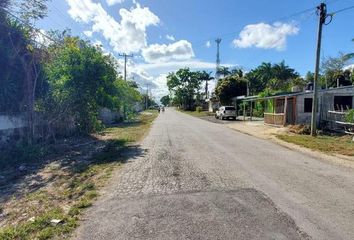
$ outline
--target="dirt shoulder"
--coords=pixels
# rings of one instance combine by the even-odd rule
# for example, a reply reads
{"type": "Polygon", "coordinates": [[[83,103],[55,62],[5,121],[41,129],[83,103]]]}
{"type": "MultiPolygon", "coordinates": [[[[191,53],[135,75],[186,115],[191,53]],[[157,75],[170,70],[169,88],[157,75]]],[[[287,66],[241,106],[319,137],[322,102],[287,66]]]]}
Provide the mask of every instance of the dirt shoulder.
{"type": "Polygon", "coordinates": [[[141,154],[139,142],[149,130],[158,113],[144,112],[134,121],[117,125],[106,129],[102,132],[85,138],[68,139],[56,144],[57,151],[44,159],[33,163],[25,163],[0,170],[0,239],[66,239],[78,225],[81,213],[95,201],[102,187],[106,185],[113,172],[119,169],[132,154],[137,155],[141,154]]]}
{"type": "MultiPolygon", "coordinates": [[[[263,122],[259,121],[249,122],[251,121],[242,122],[237,122],[231,123],[226,126],[232,129],[239,132],[260,138],[270,140],[289,149],[296,150],[316,158],[334,163],[334,164],[349,167],[354,168],[354,157],[340,154],[337,152],[325,151],[321,151],[317,149],[311,148],[311,144],[306,144],[306,140],[305,138],[303,144],[295,143],[289,140],[283,140],[287,137],[284,136],[294,136],[296,135],[288,132],[288,128],[284,127],[277,127],[265,125],[263,122]],[[307,145],[309,147],[303,147],[307,145]]],[[[312,140],[308,139],[308,143],[312,140]]],[[[328,147],[331,148],[331,146],[328,147]]]]}

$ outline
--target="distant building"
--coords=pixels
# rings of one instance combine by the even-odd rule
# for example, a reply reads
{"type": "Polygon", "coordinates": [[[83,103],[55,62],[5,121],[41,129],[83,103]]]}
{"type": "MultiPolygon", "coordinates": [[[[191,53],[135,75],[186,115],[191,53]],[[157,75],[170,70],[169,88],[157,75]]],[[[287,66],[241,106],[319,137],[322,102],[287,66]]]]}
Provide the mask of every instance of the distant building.
{"type": "MultiPolygon", "coordinates": [[[[247,97],[241,96],[234,98],[247,104],[251,104],[257,101],[263,101],[265,109],[264,112],[264,122],[267,124],[283,126],[290,124],[311,124],[313,90],[308,91],[283,93],[267,97],[259,97],[255,96],[247,97]]],[[[318,100],[317,123],[318,125],[323,122],[334,121],[333,113],[344,112],[353,108],[354,104],[354,86],[343,86],[341,87],[319,90],[318,95],[318,100]]],[[[252,108],[249,108],[249,115],[252,116],[252,108]]],[[[246,115],[245,111],[243,115],[246,115]]]]}

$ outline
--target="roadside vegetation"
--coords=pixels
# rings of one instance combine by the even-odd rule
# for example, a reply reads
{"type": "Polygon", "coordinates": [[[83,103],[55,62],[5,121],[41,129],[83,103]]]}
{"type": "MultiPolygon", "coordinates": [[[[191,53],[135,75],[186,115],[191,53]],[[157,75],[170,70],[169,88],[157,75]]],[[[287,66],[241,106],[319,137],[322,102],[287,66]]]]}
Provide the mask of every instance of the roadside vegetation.
{"type": "Polygon", "coordinates": [[[158,113],[146,111],[138,114],[142,108],[157,104],[149,97],[139,92],[137,83],[128,79],[123,79],[117,60],[113,55],[105,53],[101,46],[71,34],[70,29],[62,31],[44,31],[36,28],[36,21],[46,17],[48,0],[1,0],[0,5],[0,86],[0,114],[8,119],[19,119],[23,127],[15,129],[11,134],[1,132],[1,140],[6,139],[0,143],[0,239],[64,239],[77,226],[81,212],[92,204],[99,194],[99,190],[108,180],[113,170],[119,168],[129,156],[143,154],[137,143],[147,132],[158,113]],[[113,120],[105,124],[100,115],[101,109],[111,114],[113,120]]]}
{"type": "Polygon", "coordinates": [[[210,112],[206,111],[187,111],[180,109],[178,109],[179,111],[195,117],[199,117],[214,116],[215,113],[210,112]]]}
{"type": "Polygon", "coordinates": [[[65,150],[57,154],[53,154],[35,164],[27,164],[20,170],[21,174],[17,176],[18,169],[7,168],[0,171],[1,178],[0,203],[0,239],[50,239],[54,238],[61,239],[67,238],[77,225],[83,210],[91,205],[94,200],[98,197],[100,188],[104,186],[114,170],[120,167],[129,156],[138,156],[144,153],[137,144],[147,132],[157,115],[157,111],[145,111],[136,118],[129,122],[119,124],[92,135],[79,141],[63,143],[60,147],[65,150]],[[21,188],[14,190],[18,184],[21,188]]]}
{"type": "Polygon", "coordinates": [[[286,134],[284,135],[277,135],[278,138],[284,141],[314,150],[324,152],[324,153],[339,154],[349,156],[354,156],[354,143],[351,136],[321,135],[320,135],[315,138],[309,135],[291,134],[286,134]]]}
{"type": "Polygon", "coordinates": [[[55,30],[43,32],[35,27],[36,20],[44,18],[47,12],[47,0],[6,0],[1,2],[0,9],[0,30],[1,62],[2,70],[0,74],[1,83],[0,96],[0,113],[5,116],[21,118],[26,126],[18,134],[21,144],[29,148],[32,145],[48,143],[64,137],[75,135],[84,135],[99,131],[105,127],[98,115],[101,109],[106,109],[117,115],[116,123],[134,115],[137,105],[147,100],[138,90],[138,85],[134,82],[129,80],[125,81],[118,69],[118,61],[113,55],[104,53],[101,47],[88,41],[72,35],[69,29],[61,32],[55,30]],[[15,17],[11,12],[17,13],[15,17]]]}

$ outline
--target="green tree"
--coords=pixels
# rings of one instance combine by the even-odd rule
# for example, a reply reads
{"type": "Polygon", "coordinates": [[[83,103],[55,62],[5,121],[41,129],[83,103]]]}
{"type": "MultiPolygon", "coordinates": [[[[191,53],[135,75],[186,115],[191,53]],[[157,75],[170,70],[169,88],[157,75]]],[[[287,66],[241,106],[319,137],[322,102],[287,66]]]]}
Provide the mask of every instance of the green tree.
{"type": "Polygon", "coordinates": [[[241,78],[242,77],[244,77],[244,72],[241,68],[237,67],[233,68],[232,68],[230,72],[230,75],[235,75],[241,78]]]}
{"type": "Polygon", "coordinates": [[[337,85],[337,79],[343,77],[344,73],[343,69],[345,66],[345,58],[343,53],[338,53],[340,54],[336,57],[327,57],[323,58],[321,65],[321,71],[324,75],[327,87],[336,87],[337,85]]]}
{"type": "Polygon", "coordinates": [[[250,82],[250,92],[253,94],[257,94],[263,91],[268,88],[272,91],[285,91],[289,90],[294,79],[299,77],[299,74],[293,69],[286,65],[284,61],[276,64],[266,63],[262,63],[261,65],[247,73],[245,76],[250,82]]]}
{"type": "Polygon", "coordinates": [[[125,81],[121,78],[119,78],[114,81],[114,91],[110,94],[107,96],[111,99],[104,105],[109,108],[120,112],[125,111],[126,114],[128,118],[134,116],[136,112],[136,108],[141,101],[142,101],[142,97],[137,88],[135,88],[135,85],[128,81],[125,81]]]}
{"type": "Polygon", "coordinates": [[[299,74],[295,72],[295,70],[286,65],[284,61],[281,62],[277,64],[272,64],[272,79],[269,81],[268,86],[271,89],[277,91],[285,91],[290,90],[293,79],[298,78],[299,74]]]}
{"type": "Polygon", "coordinates": [[[152,107],[158,106],[158,105],[153,97],[145,93],[143,95],[142,93],[141,100],[142,100],[141,103],[145,108],[146,109],[148,109],[152,107]]]}
{"type": "Polygon", "coordinates": [[[230,75],[231,73],[230,69],[228,68],[230,67],[220,66],[217,70],[217,74],[224,76],[224,77],[230,75]]]}
{"type": "Polygon", "coordinates": [[[117,99],[118,89],[124,87],[119,81],[117,84],[117,75],[113,58],[109,56],[104,55],[100,49],[92,46],[89,43],[77,38],[67,37],[64,41],[64,45],[55,50],[55,54],[49,63],[46,64],[45,68],[50,90],[49,97],[51,105],[70,113],[75,119],[78,124],[80,131],[86,133],[94,131],[99,128],[97,117],[99,107],[106,106],[111,108],[115,105],[121,105],[119,99],[117,99]]]}
{"type": "Polygon", "coordinates": [[[203,80],[203,74],[199,72],[193,72],[188,68],[179,69],[176,73],[173,72],[167,75],[167,85],[169,90],[173,93],[175,98],[173,102],[177,104],[188,110],[192,110],[193,106],[194,98],[197,93],[200,89],[201,84],[203,80]]]}
{"type": "Polygon", "coordinates": [[[27,37],[26,30],[22,26],[22,25],[3,16],[4,24],[0,24],[0,46],[1,52],[0,63],[1,67],[0,72],[0,81],[1,85],[0,92],[0,111],[5,112],[17,112],[24,111],[26,98],[25,93],[27,82],[26,80],[33,80],[28,78],[27,79],[28,67],[28,63],[32,55],[27,46],[31,43],[27,37]]]}
{"type": "Polygon", "coordinates": [[[308,71],[305,76],[305,80],[308,82],[313,82],[314,80],[314,73],[310,71],[308,71]]]}
{"type": "Polygon", "coordinates": [[[232,102],[232,98],[236,96],[246,95],[247,91],[247,80],[239,77],[235,75],[233,76],[229,76],[219,81],[217,87],[216,85],[215,93],[218,98],[223,105],[230,105],[232,102]]]}
{"type": "Polygon", "coordinates": [[[263,91],[267,87],[268,83],[273,77],[272,72],[272,68],[271,63],[264,63],[264,61],[261,65],[247,73],[245,77],[249,80],[250,86],[250,92],[252,95],[257,94],[263,91]]]}
{"type": "MultiPolygon", "coordinates": [[[[343,57],[343,60],[346,61],[347,61],[354,58],[354,53],[347,53],[349,54],[345,54],[343,57]]],[[[354,37],[352,40],[353,44],[354,42],[354,37]]]]}
{"type": "Polygon", "coordinates": [[[209,81],[215,78],[211,76],[211,72],[202,71],[201,73],[200,71],[200,77],[204,82],[205,80],[205,90],[204,95],[205,99],[208,99],[209,91],[209,81]]]}
{"type": "Polygon", "coordinates": [[[12,12],[17,14],[16,15],[23,21],[27,23],[25,24],[29,24],[33,25],[34,21],[41,19],[42,19],[47,16],[48,9],[47,5],[50,0],[1,0],[0,7],[4,6],[12,12]]]}
{"type": "Polygon", "coordinates": [[[163,96],[160,100],[160,101],[164,106],[168,106],[169,105],[171,100],[169,95],[165,95],[167,96],[163,96]]]}

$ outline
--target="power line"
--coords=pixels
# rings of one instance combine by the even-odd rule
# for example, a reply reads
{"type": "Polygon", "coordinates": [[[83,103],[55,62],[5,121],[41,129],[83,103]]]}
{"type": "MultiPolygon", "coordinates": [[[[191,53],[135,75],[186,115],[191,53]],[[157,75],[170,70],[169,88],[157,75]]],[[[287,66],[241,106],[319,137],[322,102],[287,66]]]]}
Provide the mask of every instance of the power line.
{"type": "Polygon", "coordinates": [[[56,11],[62,18],[68,26],[70,26],[69,30],[70,29],[76,30],[79,34],[80,30],[79,32],[78,29],[67,20],[67,18],[63,12],[58,8],[54,5],[51,6],[56,10],[56,11]]]}
{"type": "Polygon", "coordinates": [[[331,16],[332,14],[332,16],[341,12],[348,11],[346,10],[354,9],[354,5],[352,6],[351,6],[338,10],[334,12],[330,13],[331,16]]]}
{"type": "MultiPolygon", "coordinates": [[[[317,6],[315,6],[310,8],[309,8],[295,12],[286,16],[273,19],[266,22],[273,22],[280,21],[292,18],[309,12],[313,11],[312,13],[307,16],[304,17],[306,18],[299,21],[301,22],[305,21],[315,14],[315,12],[317,8],[317,6]]],[[[227,38],[227,36],[233,35],[240,32],[241,28],[239,30],[231,32],[220,34],[217,36],[212,36],[203,40],[201,40],[194,42],[194,47],[195,49],[204,46],[206,41],[210,41],[218,37],[221,37],[225,39],[227,38]]],[[[325,1],[327,5],[335,3],[342,0],[333,0],[331,1],[325,1]]],[[[354,6],[351,6],[351,7],[339,10],[339,12],[347,10],[353,8],[354,6]]]]}
{"type": "Polygon", "coordinates": [[[5,12],[28,27],[32,30],[33,30],[38,33],[50,40],[58,44],[60,44],[60,43],[51,37],[45,34],[38,29],[30,25],[26,22],[13,14],[7,10],[5,9],[3,9],[5,12]]]}
{"type": "MultiPolygon", "coordinates": [[[[266,22],[274,22],[284,20],[295,17],[299,15],[301,15],[311,11],[315,11],[316,9],[316,7],[311,7],[291,14],[283,17],[277,18],[266,22]]],[[[195,44],[199,44],[196,46],[198,47],[199,45],[200,42],[203,47],[205,43],[205,41],[209,41],[216,38],[218,36],[212,36],[212,37],[204,39],[199,41],[193,43],[195,44]]],[[[239,32],[242,29],[239,29],[239,30],[222,34],[218,35],[221,37],[226,38],[226,36],[233,35],[239,32]]],[[[311,16],[313,13],[310,15],[311,16]]],[[[336,0],[338,1],[340,0],[336,0]]]]}
{"type": "Polygon", "coordinates": [[[125,53],[121,54],[118,55],[124,57],[124,79],[126,82],[127,70],[127,58],[132,58],[133,56],[133,54],[129,55],[125,53]]]}
{"type": "MultiPolygon", "coordinates": [[[[43,46],[41,47],[48,47],[46,45],[33,39],[26,39],[30,42],[34,42],[33,43],[43,46]]],[[[0,22],[0,24],[6,27],[8,27],[8,25],[4,23],[0,22]]],[[[11,38],[11,33],[10,32],[8,33],[11,38]]]]}

